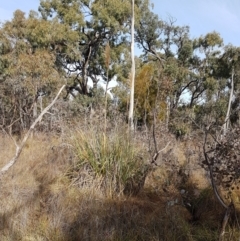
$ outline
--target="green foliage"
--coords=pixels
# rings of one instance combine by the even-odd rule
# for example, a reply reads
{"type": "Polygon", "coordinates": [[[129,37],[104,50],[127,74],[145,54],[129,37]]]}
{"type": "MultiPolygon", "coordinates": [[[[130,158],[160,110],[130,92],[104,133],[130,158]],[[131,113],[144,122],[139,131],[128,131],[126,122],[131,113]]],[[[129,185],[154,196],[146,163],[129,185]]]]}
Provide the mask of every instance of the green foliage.
{"type": "Polygon", "coordinates": [[[141,48],[142,46],[144,51],[147,51],[147,45],[152,46],[154,49],[159,47],[161,42],[159,41],[158,40],[158,36],[159,36],[161,32],[161,28],[163,24],[163,22],[159,20],[158,15],[154,14],[151,12],[149,10],[146,6],[142,6],[142,17],[137,24],[136,30],[137,34],[136,42],[138,43],[141,48]]]}
{"type": "Polygon", "coordinates": [[[191,58],[193,54],[193,44],[191,40],[189,39],[187,39],[183,41],[182,44],[181,48],[179,48],[178,55],[178,60],[182,62],[182,63],[186,63],[187,65],[187,63],[191,58]]]}
{"type": "Polygon", "coordinates": [[[195,46],[202,47],[205,52],[209,47],[213,47],[218,46],[218,47],[222,46],[223,42],[223,40],[220,36],[220,34],[216,32],[211,32],[213,33],[209,33],[204,36],[200,37],[197,41],[196,43],[195,41],[195,46]]]}
{"type": "MultiPolygon", "coordinates": [[[[37,103],[38,98],[41,94],[50,99],[55,93],[61,83],[62,77],[62,72],[56,68],[56,56],[45,46],[39,45],[40,39],[37,43],[37,35],[35,40],[31,37],[35,34],[29,30],[29,26],[33,29],[45,29],[47,23],[32,17],[27,19],[22,11],[18,10],[14,14],[14,19],[3,24],[0,30],[0,41],[2,44],[0,59],[0,66],[1,70],[0,75],[0,84],[1,88],[0,95],[0,100],[1,104],[0,111],[2,118],[1,123],[5,128],[9,127],[17,129],[20,131],[26,128],[29,128],[30,124],[35,116],[33,118],[33,105],[37,103]]],[[[41,39],[42,33],[45,37],[45,32],[43,32],[38,35],[41,39]]]]}
{"type": "MultiPolygon", "coordinates": [[[[0,82],[4,84],[1,96],[20,96],[11,100],[4,100],[5,106],[9,107],[0,113],[8,113],[9,109],[14,110],[14,119],[21,118],[17,113],[21,112],[15,108],[19,102],[19,97],[23,96],[22,106],[27,106],[28,114],[39,92],[44,91],[50,96],[56,89],[63,76],[67,78],[67,100],[69,96],[76,96],[77,92],[88,97],[76,97],[86,106],[95,102],[90,100],[93,97],[101,102],[100,93],[94,93],[99,80],[110,81],[115,79],[122,84],[112,91],[118,104],[117,108],[122,112],[128,112],[130,57],[128,34],[130,30],[129,23],[131,16],[131,3],[127,1],[110,1],[100,0],[92,1],[70,0],[66,1],[54,0],[41,0],[39,9],[41,17],[35,12],[31,11],[27,19],[21,10],[15,12],[12,20],[3,24],[0,33],[0,82]],[[106,66],[106,45],[110,48],[108,63],[106,66]],[[88,83],[91,78],[94,86],[93,90],[88,89],[88,83]]],[[[171,118],[175,118],[174,113],[187,93],[189,106],[192,108],[202,102],[206,108],[214,108],[218,102],[224,102],[229,90],[229,79],[234,68],[235,91],[238,95],[239,82],[239,49],[229,45],[223,48],[223,42],[220,35],[216,32],[208,33],[195,39],[191,39],[189,27],[176,25],[174,20],[170,18],[165,22],[150,10],[149,0],[140,0],[135,2],[136,32],[136,42],[143,51],[143,55],[135,59],[138,63],[136,80],[135,117],[140,122],[146,121],[150,123],[153,109],[157,110],[161,120],[165,120],[167,107],[171,118]]],[[[222,104],[215,112],[222,112],[224,108],[220,111],[222,104]]]]}
{"type": "MultiPolygon", "coordinates": [[[[84,95],[89,95],[87,86],[90,78],[96,86],[100,78],[106,80],[110,80],[117,75],[119,79],[125,79],[129,72],[128,61],[129,54],[127,36],[129,29],[128,22],[130,18],[130,13],[131,5],[129,1],[107,1],[103,0],[93,1],[85,1],[75,0],[63,2],[59,0],[53,0],[49,1],[41,0],[39,9],[43,19],[57,26],[51,35],[51,40],[50,45],[58,57],[58,63],[62,68],[66,70],[70,79],[73,72],[77,75],[73,83],[69,85],[69,89],[73,89],[84,95]],[[111,49],[110,57],[111,61],[108,71],[105,64],[105,48],[108,43],[111,49]],[[76,82],[80,85],[76,89],[76,82]]],[[[136,5],[136,10],[138,13],[138,8],[136,5]]],[[[143,0],[140,2],[146,2],[143,0]]]]}
{"type": "Polygon", "coordinates": [[[195,106],[194,110],[195,116],[195,120],[198,125],[203,127],[205,126],[214,125],[215,128],[219,128],[224,124],[225,120],[226,113],[227,107],[227,100],[224,98],[223,98],[219,100],[215,102],[216,101],[210,101],[204,104],[195,106]]]}

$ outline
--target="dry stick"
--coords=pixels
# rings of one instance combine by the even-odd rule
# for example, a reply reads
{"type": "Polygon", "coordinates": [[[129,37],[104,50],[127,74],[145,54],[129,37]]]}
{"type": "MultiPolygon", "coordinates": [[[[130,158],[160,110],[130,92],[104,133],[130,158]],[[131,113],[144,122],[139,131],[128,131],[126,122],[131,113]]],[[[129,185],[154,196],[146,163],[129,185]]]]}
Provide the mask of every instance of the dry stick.
{"type": "Polygon", "coordinates": [[[16,145],[18,144],[15,142],[16,148],[15,156],[0,170],[0,177],[6,172],[10,169],[9,168],[15,164],[22,151],[23,147],[25,146],[26,142],[28,139],[31,133],[34,129],[37,123],[41,120],[45,113],[49,112],[48,111],[54,104],[58,98],[60,94],[65,87],[65,85],[63,85],[54,99],[40,114],[38,117],[33,123],[30,127],[28,131],[25,135],[20,145],[16,145]]]}

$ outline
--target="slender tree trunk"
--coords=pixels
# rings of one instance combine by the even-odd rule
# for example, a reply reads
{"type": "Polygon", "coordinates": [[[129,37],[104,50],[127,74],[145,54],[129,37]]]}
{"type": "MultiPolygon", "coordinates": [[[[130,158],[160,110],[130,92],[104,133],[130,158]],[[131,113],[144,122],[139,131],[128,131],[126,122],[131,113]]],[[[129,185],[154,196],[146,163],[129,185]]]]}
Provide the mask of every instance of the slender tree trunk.
{"type": "Polygon", "coordinates": [[[110,47],[109,42],[106,46],[105,51],[105,63],[107,70],[107,79],[105,91],[105,113],[104,118],[105,122],[104,127],[104,132],[106,136],[107,122],[107,109],[108,103],[107,94],[109,82],[109,74],[110,58],[110,47]]]}
{"type": "Polygon", "coordinates": [[[229,127],[229,121],[230,121],[229,119],[230,115],[231,105],[233,97],[234,85],[234,69],[232,72],[231,85],[231,87],[229,99],[227,112],[224,125],[223,128],[223,132],[224,136],[226,134],[229,127]]]}
{"type": "Polygon", "coordinates": [[[132,0],[132,13],[131,30],[131,57],[132,65],[130,77],[131,81],[131,88],[130,99],[129,116],[129,125],[131,130],[134,130],[133,114],[134,108],[134,94],[135,76],[135,67],[134,50],[134,6],[135,2],[136,1],[132,0]]]}
{"type": "Polygon", "coordinates": [[[88,93],[88,89],[87,85],[88,81],[87,70],[89,64],[89,60],[92,52],[92,48],[90,45],[89,50],[89,52],[87,56],[85,57],[85,61],[82,72],[82,82],[80,83],[82,92],[85,95],[89,94],[88,93]]]}

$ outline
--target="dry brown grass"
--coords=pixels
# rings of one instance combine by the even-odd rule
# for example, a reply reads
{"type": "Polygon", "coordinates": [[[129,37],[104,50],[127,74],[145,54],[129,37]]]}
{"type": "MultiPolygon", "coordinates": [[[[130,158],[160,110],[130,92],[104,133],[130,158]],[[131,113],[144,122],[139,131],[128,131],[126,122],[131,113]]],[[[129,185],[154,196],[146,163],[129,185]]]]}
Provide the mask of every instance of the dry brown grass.
{"type": "MultiPolygon", "coordinates": [[[[137,240],[162,241],[172,241],[176,240],[183,241],[217,240],[222,212],[211,192],[202,192],[200,196],[194,194],[195,186],[175,169],[158,167],[147,177],[145,188],[135,197],[126,197],[122,195],[112,196],[106,195],[102,188],[102,178],[98,176],[93,177],[85,170],[84,181],[70,178],[69,173],[77,162],[75,153],[65,138],[44,134],[35,134],[29,140],[18,161],[1,179],[0,206],[0,240],[7,241],[23,240],[40,241],[46,240],[55,241],[93,240],[114,241],[122,240],[131,241],[137,240]],[[186,208],[184,197],[179,193],[183,187],[192,199],[187,200],[194,206],[186,208]]],[[[15,148],[11,139],[6,136],[0,136],[0,166],[4,165],[14,154],[15,148]]],[[[229,232],[226,240],[237,240],[237,231],[229,232]]]]}

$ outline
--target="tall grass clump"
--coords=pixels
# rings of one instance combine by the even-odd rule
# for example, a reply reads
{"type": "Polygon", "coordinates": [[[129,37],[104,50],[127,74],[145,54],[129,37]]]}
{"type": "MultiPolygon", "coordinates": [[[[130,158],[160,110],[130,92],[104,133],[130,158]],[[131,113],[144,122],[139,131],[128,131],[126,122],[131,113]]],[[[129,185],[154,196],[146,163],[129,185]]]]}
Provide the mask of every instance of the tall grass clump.
{"type": "Polygon", "coordinates": [[[112,133],[107,136],[104,132],[96,131],[93,129],[88,130],[79,130],[75,132],[72,138],[72,141],[77,159],[72,172],[79,173],[81,174],[83,169],[88,171],[95,178],[100,178],[101,182],[101,187],[110,194],[121,194],[127,182],[135,173],[143,168],[144,164],[142,160],[139,156],[139,149],[132,138],[127,134],[119,130],[112,133]]]}

